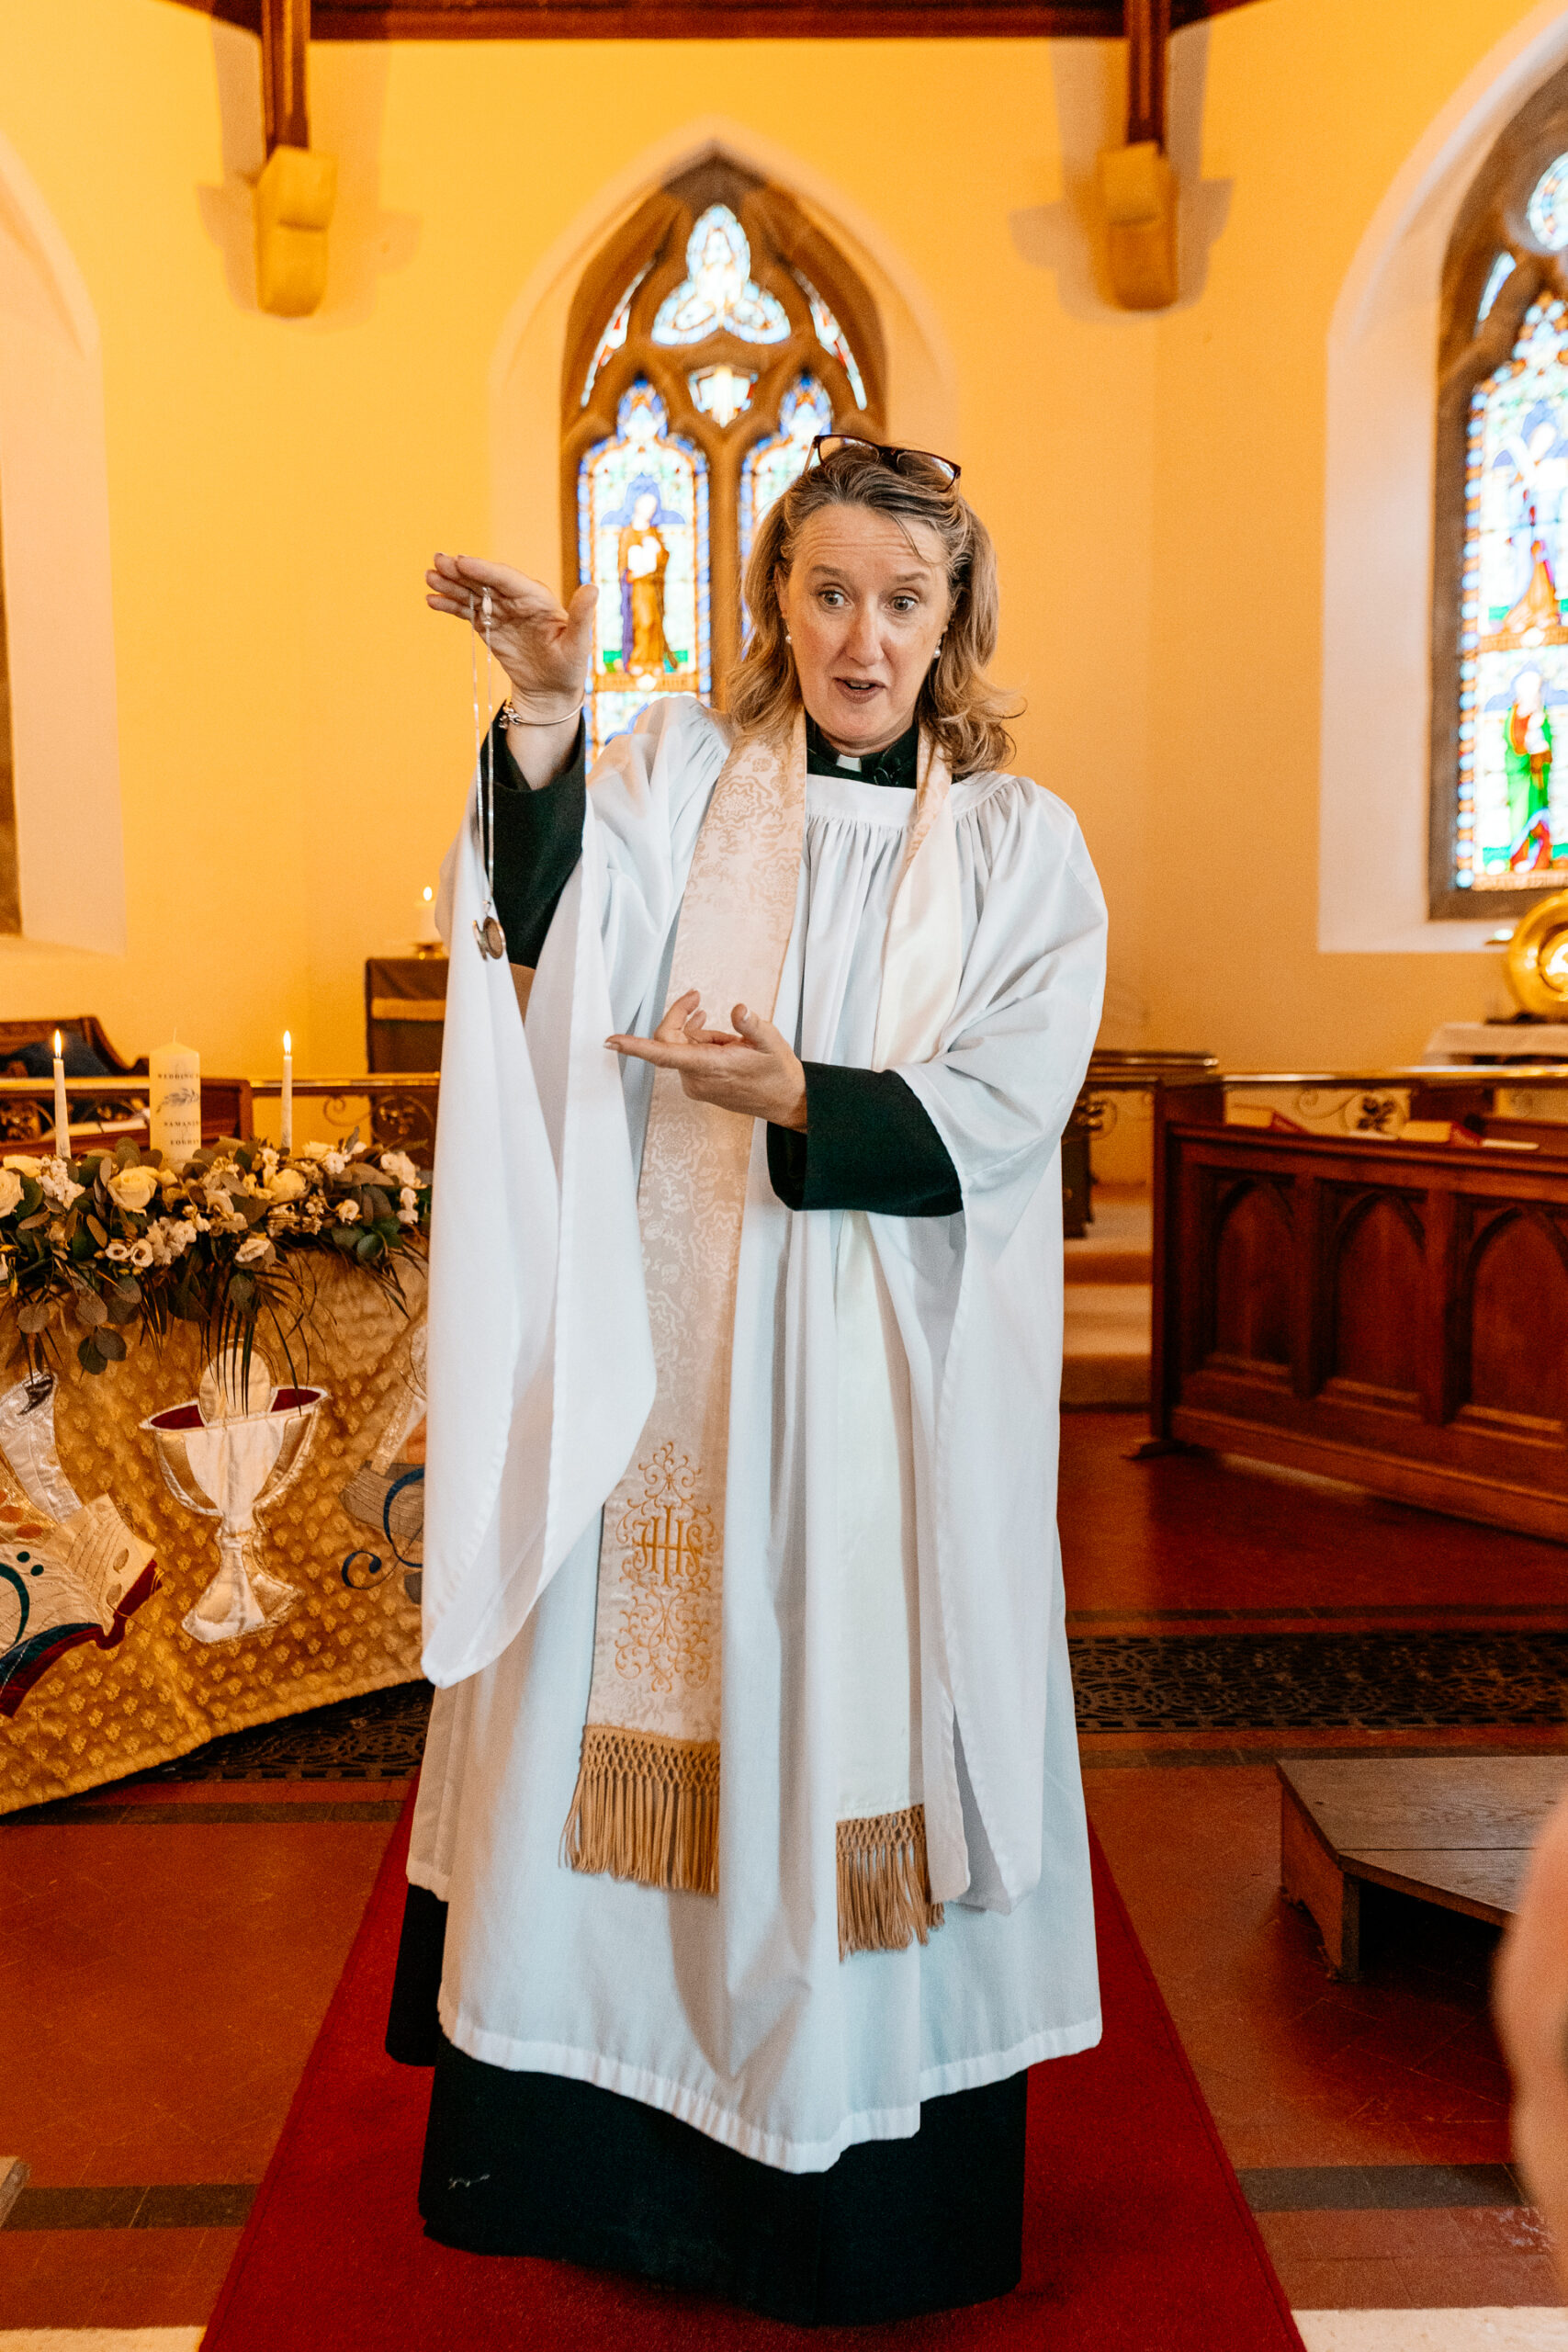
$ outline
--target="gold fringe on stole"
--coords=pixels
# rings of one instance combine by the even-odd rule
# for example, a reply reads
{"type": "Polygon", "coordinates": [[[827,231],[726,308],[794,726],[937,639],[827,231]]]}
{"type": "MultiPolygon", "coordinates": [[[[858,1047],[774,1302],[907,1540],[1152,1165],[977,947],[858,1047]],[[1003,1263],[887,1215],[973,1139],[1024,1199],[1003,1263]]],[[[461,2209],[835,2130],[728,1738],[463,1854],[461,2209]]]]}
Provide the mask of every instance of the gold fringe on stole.
{"type": "Polygon", "coordinates": [[[682,1740],[659,1734],[590,1724],[584,1726],[579,1776],[562,1836],[562,1858],[570,1868],[588,1873],[605,1873],[648,1885],[716,1894],[718,1873],[719,1747],[716,1742],[682,1740]]]}
{"type": "Polygon", "coordinates": [[[840,1821],[837,1826],[837,1897],[840,1961],[857,1951],[905,1950],[913,1937],[924,1945],[931,1929],[943,1925],[943,1906],[931,1901],[923,1804],[882,1815],[840,1821]]]}

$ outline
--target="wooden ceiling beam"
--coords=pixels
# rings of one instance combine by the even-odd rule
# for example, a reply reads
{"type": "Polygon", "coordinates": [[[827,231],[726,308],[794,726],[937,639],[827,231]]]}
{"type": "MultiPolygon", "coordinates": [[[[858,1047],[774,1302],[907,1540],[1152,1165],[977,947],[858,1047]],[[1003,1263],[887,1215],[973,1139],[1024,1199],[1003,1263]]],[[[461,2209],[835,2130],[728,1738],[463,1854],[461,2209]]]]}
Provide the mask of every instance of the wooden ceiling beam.
{"type": "MultiPolygon", "coordinates": [[[[310,34],[314,40],[599,39],[1119,38],[1135,8],[1152,0],[313,0],[310,34]]],[[[259,34],[262,7],[277,0],[171,0],[259,34]]],[[[1169,30],[1250,4],[1252,0],[1167,0],[1169,30]]]]}
{"type": "Polygon", "coordinates": [[[259,0],[265,147],[268,157],[279,144],[305,150],[310,144],[307,96],[307,59],[311,32],[311,0],[259,0]]]}

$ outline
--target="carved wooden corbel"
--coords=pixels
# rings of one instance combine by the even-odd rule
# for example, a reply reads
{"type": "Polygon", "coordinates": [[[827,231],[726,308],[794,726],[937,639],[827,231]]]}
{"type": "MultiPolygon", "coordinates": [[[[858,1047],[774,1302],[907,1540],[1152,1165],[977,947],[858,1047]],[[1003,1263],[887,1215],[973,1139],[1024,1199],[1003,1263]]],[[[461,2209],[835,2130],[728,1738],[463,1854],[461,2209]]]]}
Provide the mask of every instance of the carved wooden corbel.
{"type": "Polygon", "coordinates": [[[1169,307],[1178,297],[1177,182],[1165,148],[1171,0],[1125,0],[1124,21],[1128,45],[1128,122],[1126,144],[1100,156],[1100,181],[1107,224],[1110,273],[1116,301],[1123,308],[1146,311],[1169,307]]]}
{"type": "Polygon", "coordinates": [[[306,83],[311,0],[261,0],[263,88],[266,161],[254,190],[257,293],[260,308],[273,315],[297,317],[313,313],[324,296],[327,270],[327,233],[335,198],[336,159],[310,152],[306,83]]]}

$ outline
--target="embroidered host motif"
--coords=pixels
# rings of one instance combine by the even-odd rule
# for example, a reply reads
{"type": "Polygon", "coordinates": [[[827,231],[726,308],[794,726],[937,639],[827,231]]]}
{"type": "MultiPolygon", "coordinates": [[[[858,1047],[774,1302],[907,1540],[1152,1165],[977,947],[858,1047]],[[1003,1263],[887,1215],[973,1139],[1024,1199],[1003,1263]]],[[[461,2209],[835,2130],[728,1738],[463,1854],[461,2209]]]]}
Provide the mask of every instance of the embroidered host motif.
{"type": "Polygon", "coordinates": [[[633,1682],[646,1676],[650,1689],[661,1694],[671,1693],[677,1681],[697,1688],[706,1681],[714,1665],[707,1599],[712,1578],[714,1534],[711,1514],[697,1498],[698,1472],[671,1440],[637,1473],[645,1482],[645,1494],[624,1512],[614,1532],[623,1554],[621,1579],[627,1588],[615,1654],[616,1673],[633,1682]]]}

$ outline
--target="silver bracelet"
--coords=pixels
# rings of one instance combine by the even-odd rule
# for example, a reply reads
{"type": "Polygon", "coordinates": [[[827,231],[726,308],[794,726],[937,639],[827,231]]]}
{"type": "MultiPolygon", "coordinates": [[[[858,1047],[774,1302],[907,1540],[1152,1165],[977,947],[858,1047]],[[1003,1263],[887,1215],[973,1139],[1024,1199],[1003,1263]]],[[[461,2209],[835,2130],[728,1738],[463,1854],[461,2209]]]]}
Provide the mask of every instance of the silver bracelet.
{"type": "Polygon", "coordinates": [[[499,723],[504,730],[516,727],[550,727],[566,723],[571,718],[577,717],[585,707],[582,701],[570,712],[557,718],[547,720],[531,719],[521,714],[510,698],[497,715],[499,723]]]}

